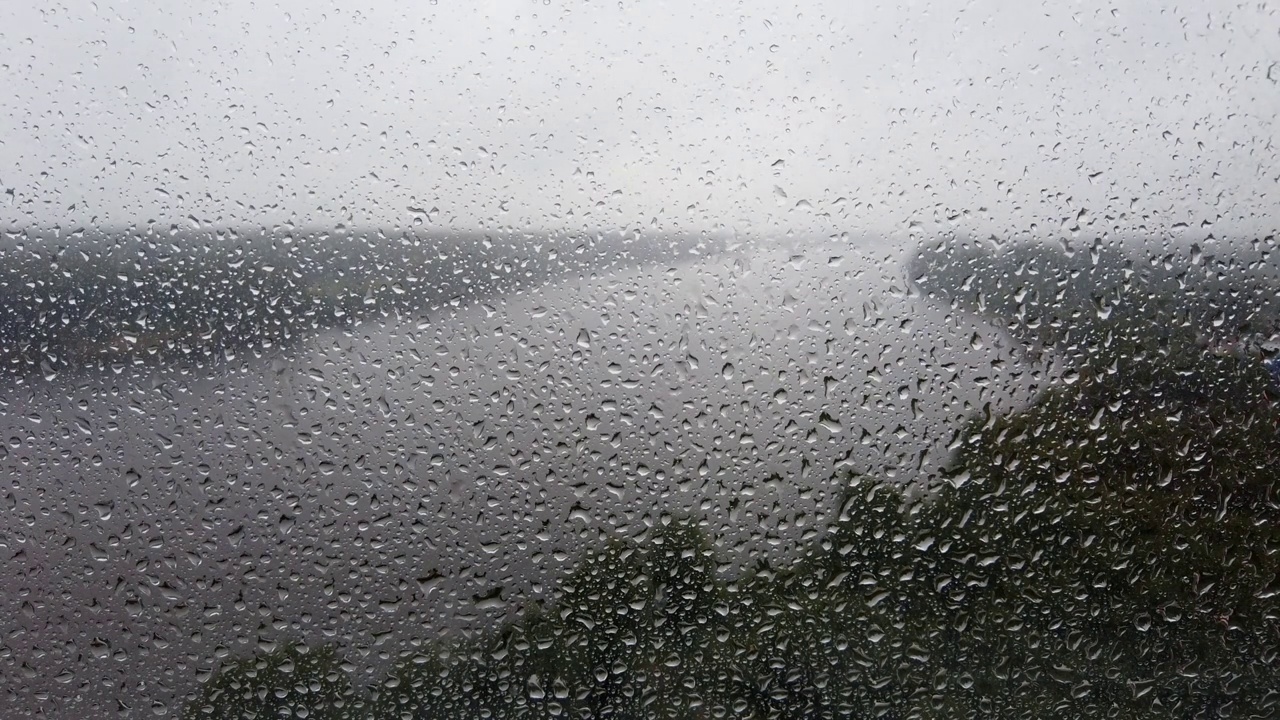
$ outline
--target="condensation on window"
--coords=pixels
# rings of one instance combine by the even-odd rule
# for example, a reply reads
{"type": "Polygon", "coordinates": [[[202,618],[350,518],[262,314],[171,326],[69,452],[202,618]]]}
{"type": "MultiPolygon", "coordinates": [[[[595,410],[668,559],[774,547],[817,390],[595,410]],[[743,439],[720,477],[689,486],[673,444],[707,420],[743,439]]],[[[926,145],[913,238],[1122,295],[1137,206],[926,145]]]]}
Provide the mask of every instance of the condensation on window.
{"type": "Polygon", "coordinates": [[[19,718],[632,718],[1273,717],[1280,713],[1280,513],[1273,471],[1280,444],[1280,278],[1277,274],[1275,117],[1280,116],[1280,18],[1265,4],[1205,7],[1147,3],[920,6],[522,2],[324,7],[288,0],[270,8],[237,0],[212,7],[164,8],[113,2],[0,10],[0,370],[0,716],[19,718]]]}

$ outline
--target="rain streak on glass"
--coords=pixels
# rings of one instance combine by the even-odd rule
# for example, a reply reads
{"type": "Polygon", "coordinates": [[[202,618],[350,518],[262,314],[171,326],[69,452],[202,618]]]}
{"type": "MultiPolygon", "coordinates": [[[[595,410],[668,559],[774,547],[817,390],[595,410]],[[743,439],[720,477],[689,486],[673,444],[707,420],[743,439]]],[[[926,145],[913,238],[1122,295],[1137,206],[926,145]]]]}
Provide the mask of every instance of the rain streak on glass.
{"type": "Polygon", "coordinates": [[[0,376],[0,718],[1059,718],[1280,717],[1280,275],[1277,244],[1280,15],[1266,4],[974,3],[960,9],[825,2],[796,5],[523,2],[319,7],[291,0],[269,7],[237,0],[204,9],[113,2],[0,9],[0,376]]]}

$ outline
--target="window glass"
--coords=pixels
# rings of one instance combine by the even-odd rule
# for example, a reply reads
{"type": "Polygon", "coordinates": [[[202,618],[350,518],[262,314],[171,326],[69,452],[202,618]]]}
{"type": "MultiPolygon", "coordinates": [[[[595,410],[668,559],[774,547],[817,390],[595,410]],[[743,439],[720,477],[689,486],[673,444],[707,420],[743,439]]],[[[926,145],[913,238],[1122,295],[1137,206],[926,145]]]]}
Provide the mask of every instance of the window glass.
{"type": "Polygon", "coordinates": [[[1280,516],[1274,473],[1280,446],[1280,281],[1276,268],[1280,18],[1267,4],[1073,3],[642,3],[217,4],[187,8],[107,1],[0,7],[0,444],[0,716],[43,718],[626,718],[1273,717],[1280,713],[1280,516]]]}

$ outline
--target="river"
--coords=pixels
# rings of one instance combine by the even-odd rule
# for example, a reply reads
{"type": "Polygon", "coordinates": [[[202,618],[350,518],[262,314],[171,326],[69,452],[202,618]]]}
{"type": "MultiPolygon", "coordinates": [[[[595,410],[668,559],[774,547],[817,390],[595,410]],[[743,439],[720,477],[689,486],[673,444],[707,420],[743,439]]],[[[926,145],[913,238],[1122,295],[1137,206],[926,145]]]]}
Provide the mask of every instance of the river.
{"type": "Polygon", "coordinates": [[[781,564],[822,533],[838,492],[831,475],[845,468],[913,482],[937,472],[956,429],[985,402],[1008,405],[1028,392],[1026,378],[1002,377],[993,360],[1010,356],[999,335],[919,298],[902,274],[900,249],[814,242],[803,251],[768,245],[682,264],[656,265],[570,278],[422,316],[402,315],[326,332],[291,345],[207,365],[128,363],[48,377],[9,378],[0,395],[0,464],[7,479],[0,496],[3,656],[18,672],[3,674],[0,713],[9,718],[42,711],[51,717],[108,717],[127,706],[136,714],[177,715],[185,697],[223,658],[243,656],[291,639],[340,644],[358,684],[366,684],[412,643],[491,628],[532,599],[553,599],[556,582],[580,553],[610,537],[641,536],[664,512],[703,519],[727,574],[763,558],[781,564]]]}

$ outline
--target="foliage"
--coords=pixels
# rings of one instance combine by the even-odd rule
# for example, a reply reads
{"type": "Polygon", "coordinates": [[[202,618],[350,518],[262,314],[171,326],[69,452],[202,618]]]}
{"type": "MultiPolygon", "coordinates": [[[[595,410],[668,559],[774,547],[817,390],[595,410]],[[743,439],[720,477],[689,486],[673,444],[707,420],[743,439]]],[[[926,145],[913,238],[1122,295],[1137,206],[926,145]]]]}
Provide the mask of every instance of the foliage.
{"type": "Polygon", "coordinates": [[[227,663],[213,676],[198,698],[185,709],[184,720],[247,720],[288,717],[304,717],[316,720],[341,720],[366,716],[365,712],[334,648],[329,645],[311,649],[301,643],[282,644],[274,650],[227,663]]]}

